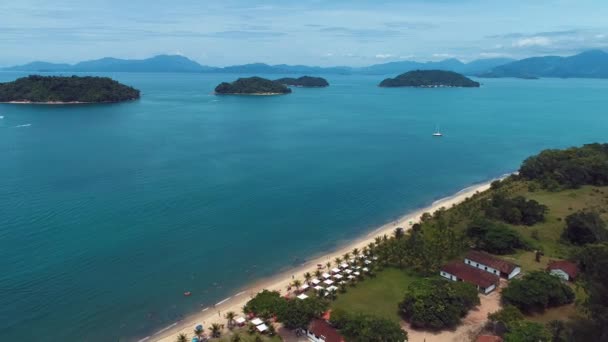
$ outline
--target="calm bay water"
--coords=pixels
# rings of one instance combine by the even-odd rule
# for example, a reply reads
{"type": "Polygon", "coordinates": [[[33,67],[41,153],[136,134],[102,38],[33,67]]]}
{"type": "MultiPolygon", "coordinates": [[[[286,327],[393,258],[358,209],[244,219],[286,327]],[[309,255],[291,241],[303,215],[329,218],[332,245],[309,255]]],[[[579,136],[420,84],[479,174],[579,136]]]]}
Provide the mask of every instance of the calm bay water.
{"type": "MultiPolygon", "coordinates": [[[[302,262],[311,256],[333,248],[407,212],[473,184],[515,170],[524,157],[544,149],[606,140],[608,80],[484,80],[481,89],[380,89],[375,86],[382,77],[356,76],[327,76],[332,86],[326,89],[295,89],[292,95],[276,97],[217,97],[210,94],[217,82],[234,79],[236,75],[136,74],[119,73],[107,75],[143,90],[143,98],[138,102],[108,105],[53,106],[0,105],[0,199],[0,341],[34,338],[38,341],[109,341],[137,339],[237,292],[241,286],[302,262]],[[437,124],[442,128],[444,138],[430,137],[437,124]],[[192,297],[183,297],[183,291],[192,291],[192,297]]],[[[0,81],[9,81],[23,75],[0,72],[0,81]]]]}

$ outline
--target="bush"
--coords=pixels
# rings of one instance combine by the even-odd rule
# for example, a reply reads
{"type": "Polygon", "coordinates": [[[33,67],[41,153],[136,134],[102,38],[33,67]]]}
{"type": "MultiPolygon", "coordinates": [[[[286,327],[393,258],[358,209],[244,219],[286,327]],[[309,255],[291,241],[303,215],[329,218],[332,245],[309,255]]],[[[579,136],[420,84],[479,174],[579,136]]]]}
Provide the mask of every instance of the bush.
{"type": "Polygon", "coordinates": [[[338,328],[347,341],[360,342],[396,342],[407,341],[408,336],[406,331],[402,330],[399,324],[393,321],[383,318],[367,314],[357,313],[347,313],[343,311],[332,312],[331,318],[332,324],[338,328]]]}
{"type": "Polygon", "coordinates": [[[536,271],[526,275],[521,279],[515,279],[511,280],[508,287],[503,290],[502,295],[502,299],[505,303],[513,305],[525,312],[536,311],[542,311],[547,308],[572,303],[574,299],[574,292],[557,277],[541,271],[536,271]]]}
{"type": "Polygon", "coordinates": [[[513,327],[505,334],[504,338],[504,342],[549,342],[551,338],[550,334],[544,326],[538,323],[526,321],[520,321],[515,323],[513,327]]]}
{"type": "Polygon", "coordinates": [[[410,284],[403,300],[399,305],[400,311],[404,318],[411,323],[413,327],[420,328],[428,328],[437,330],[445,328],[450,328],[459,324],[462,317],[466,315],[468,311],[480,303],[477,290],[474,286],[463,282],[451,282],[441,279],[434,278],[432,279],[421,279],[410,284]]]}
{"type": "Polygon", "coordinates": [[[518,322],[524,319],[524,316],[518,308],[512,305],[505,305],[502,309],[497,312],[488,315],[488,317],[491,321],[496,323],[500,322],[508,329],[512,328],[518,322]]]}
{"type": "Polygon", "coordinates": [[[281,322],[289,329],[298,329],[296,328],[306,329],[313,318],[321,316],[328,307],[328,302],[322,299],[315,297],[310,297],[303,300],[296,299],[287,301],[283,309],[277,313],[277,319],[281,322]]]}
{"type": "Polygon", "coordinates": [[[256,295],[255,297],[248,301],[244,308],[244,313],[252,313],[261,317],[267,319],[284,311],[287,304],[285,299],[281,297],[279,292],[273,291],[264,290],[256,295]]]}
{"type": "Polygon", "coordinates": [[[566,217],[566,228],[562,236],[565,239],[576,245],[583,245],[585,244],[606,241],[608,233],[605,223],[597,213],[593,212],[577,212],[566,217]]]}
{"type": "Polygon", "coordinates": [[[509,254],[514,253],[517,248],[527,249],[529,246],[523,239],[519,233],[503,224],[498,223],[485,219],[479,219],[472,222],[467,229],[467,235],[472,241],[475,247],[475,248],[495,254],[509,254]]]}
{"type": "Polygon", "coordinates": [[[519,196],[512,198],[508,198],[504,195],[496,194],[485,204],[485,213],[487,217],[501,220],[514,225],[525,225],[530,226],[540,222],[544,221],[547,210],[547,207],[534,200],[527,200],[523,197],[519,196]]]}

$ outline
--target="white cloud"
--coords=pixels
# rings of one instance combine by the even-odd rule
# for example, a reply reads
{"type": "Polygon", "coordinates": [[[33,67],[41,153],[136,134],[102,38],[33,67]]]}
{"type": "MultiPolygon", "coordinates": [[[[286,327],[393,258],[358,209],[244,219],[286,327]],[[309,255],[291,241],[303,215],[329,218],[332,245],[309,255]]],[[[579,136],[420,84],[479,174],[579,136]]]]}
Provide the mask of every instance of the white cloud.
{"type": "Polygon", "coordinates": [[[543,47],[551,45],[552,41],[549,38],[541,36],[536,36],[532,37],[529,37],[520,39],[514,42],[513,41],[513,46],[516,47],[543,47]]]}
{"type": "Polygon", "coordinates": [[[392,58],[395,56],[392,54],[377,54],[376,53],[375,58],[380,59],[387,59],[392,58]]]}
{"type": "Polygon", "coordinates": [[[479,52],[479,57],[484,58],[496,58],[505,57],[509,57],[509,55],[504,53],[494,52],[481,52],[480,54],[479,52]]]}
{"type": "Polygon", "coordinates": [[[435,53],[431,56],[438,58],[449,58],[454,57],[454,55],[447,53],[435,53]]]}

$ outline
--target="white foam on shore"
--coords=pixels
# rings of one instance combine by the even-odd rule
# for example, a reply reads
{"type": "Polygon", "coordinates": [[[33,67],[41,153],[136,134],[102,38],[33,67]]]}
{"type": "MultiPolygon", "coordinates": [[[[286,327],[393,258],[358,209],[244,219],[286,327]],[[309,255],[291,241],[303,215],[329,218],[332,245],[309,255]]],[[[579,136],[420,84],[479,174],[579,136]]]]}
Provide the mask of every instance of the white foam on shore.
{"type": "Polygon", "coordinates": [[[209,307],[207,307],[203,309],[202,308],[201,312],[205,312],[205,311],[209,310],[209,307]]]}
{"type": "Polygon", "coordinates": [[[176,322],[172,324],[163,329],[162,329],[156,333],[155,332],[154,336],[157,335],[158,335],[178,325],[178,322],[176,322]]]}
{"type": "Polygon", "coordinates": [[[242,291],[238,293],[233,297],[236,297],[246,293],[246,291],[242,291]]]}
{"type": "Polygon", "coordinates": [[[226,302],[232,298],[230,297],[227,298],[217,303],[216,302],[216,306],[218,306],[226,302]]]}
{"type": "Polygon", "coordinates": [[[150,336],[148,336],[139,340],[138,341],[138,342],[142,342],[146,341],[150,339],[150,336]]]}

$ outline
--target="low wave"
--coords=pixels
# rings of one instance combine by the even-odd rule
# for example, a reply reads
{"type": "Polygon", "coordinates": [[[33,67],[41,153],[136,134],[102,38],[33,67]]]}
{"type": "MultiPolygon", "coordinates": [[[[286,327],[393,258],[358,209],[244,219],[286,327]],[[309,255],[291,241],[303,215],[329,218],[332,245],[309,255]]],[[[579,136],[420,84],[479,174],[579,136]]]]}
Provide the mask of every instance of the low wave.
{"type": "Polygon", "coordinates": [[[28,123],[29,124],[24,124],[15,126],[15,128],[18,128],[29,127],[32,125],[28,123]]]}

